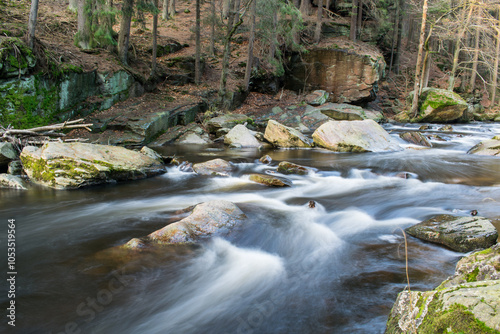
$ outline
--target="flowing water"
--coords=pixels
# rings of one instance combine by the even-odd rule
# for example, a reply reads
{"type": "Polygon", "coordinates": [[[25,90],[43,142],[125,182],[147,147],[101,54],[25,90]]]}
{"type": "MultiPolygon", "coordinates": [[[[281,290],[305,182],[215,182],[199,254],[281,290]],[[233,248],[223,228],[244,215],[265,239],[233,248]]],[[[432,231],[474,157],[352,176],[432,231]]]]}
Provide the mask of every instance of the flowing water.
{"type": "MultiPolygon", "coordinates": [[[[304,150],[273,150],[265,152],[207,147],[165,147],[163,153],[176,155],[193,162],[221,157],[234,163],[237,171],[229,178],[196,176],[171,166],[166,174],[145,180],[94,187],[73,191],[56,191],[39,187],[25,192],[0,189],[2,229],[0,236],[4,255],[8,219],[16,219],[17,266],[16,327],[8,332],[29,333],[383,333],[386,320],[397,294],[407,286],[403,229],[436,214],[449,213],[467,216],[472,209],[487,217],[500,217],[500,158],[467,155],[466,151],[480,141],[500,133],[499,124],[454,125],[455,131],[448,133],[434,131],[447,141],[433,140],[434,148],[418,150],[400,141],[405,150],[392,153],[339,154],[320,149],[304,150]],[[135,237],[141,237],[185,216],[180,210],[194,204],[215,199],[228,200],[237,204],[250,218],[245,225],[225,238],[212,238],[196,246],[167,247],[158,253],[136,256],[108,250],[135,237]],[[269,188],[249,182],[247,174],[273,172],[278,162],[283,160],[314,167],[314,172],[306,176],[288,176],[294,183],[292,188],[269,188]],[[273,159],[271,166],[261,164],[256,160],[267,152],[273,159]],[[310,200],[316,201],[316,208],[307,207],[310,200]]],[[[408,264],[411,289],[432,289],[453,272],[457,261],[463,254],[409,237],[408,242],[408,264]]],[[[396,139],[398,132],[417,129],[416,125],[396,126],[387,127],[396,139]]],[[[7,307],[7,286],[3,280],[0,301],[3,310],[7,307]]],[[[2,268],[6,268],[6,256],[1,255],[2,268]]]]}

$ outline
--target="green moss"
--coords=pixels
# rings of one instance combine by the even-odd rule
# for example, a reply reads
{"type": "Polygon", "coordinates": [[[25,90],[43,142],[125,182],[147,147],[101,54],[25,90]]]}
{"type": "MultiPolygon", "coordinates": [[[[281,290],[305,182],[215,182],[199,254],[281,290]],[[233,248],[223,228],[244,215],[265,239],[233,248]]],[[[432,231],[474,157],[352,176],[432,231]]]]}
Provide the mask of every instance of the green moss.
{"type": "Polygon", "coordinates": [[[429,306],[429,312],[420,326],[418,332],[422,334],[449,333],[477,334],[482,333],[499,333],[499,332],[486,326],[483,322],[475,318],[475,317],[465,306],[457,304],[452,305],[449,309],[442,310],[442,302],[434,299],[429,306]]]}
{"type": "Polygon", "coordinates": [[[34,159],[30,157],[26,156],[20,156],[21,160],[25,170],[29,171],[33,174],[29,177],[36,180],[42,181],[47,184],[55,185],[55,179],[54,181],[55,176],[54,172],[49,168],[47,168],[47,163],[43,158],[38,159],[34,159]]]}
{"type": "Polygon", "coordinates": [[[466,281],[470,283],[471,282],[476,282],[477,280],[477,276],[479,273],[479,267],[476,267],[473,271],[465,275],[465,277],[466,281]]]}

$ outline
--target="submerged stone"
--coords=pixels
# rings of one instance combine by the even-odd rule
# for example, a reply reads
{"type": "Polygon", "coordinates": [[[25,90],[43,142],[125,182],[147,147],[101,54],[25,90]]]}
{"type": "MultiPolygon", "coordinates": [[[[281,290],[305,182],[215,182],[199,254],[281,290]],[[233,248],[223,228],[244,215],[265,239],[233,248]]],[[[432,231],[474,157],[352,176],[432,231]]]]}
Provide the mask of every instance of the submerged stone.
{"type": "Polygon", "coordinates": [[[287,187],[292,186],[292,182],[290,180],[280,177],[262,174],[251,174],[249,178],[250,180],[251,181],[272,187],[287,187]]]}

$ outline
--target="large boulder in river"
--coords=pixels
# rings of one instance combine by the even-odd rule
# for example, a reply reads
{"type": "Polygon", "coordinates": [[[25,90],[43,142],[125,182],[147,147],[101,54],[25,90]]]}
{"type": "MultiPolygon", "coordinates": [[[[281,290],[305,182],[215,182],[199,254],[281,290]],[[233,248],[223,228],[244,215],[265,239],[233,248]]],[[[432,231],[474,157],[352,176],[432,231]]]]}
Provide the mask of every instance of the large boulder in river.
{"type": "Polygon", "coordinates": [[[57,189],[72,189],[101,183],[143,178],[161,173],[164,171],[161,163],[139,152],[116,146],[81,143],[60,143],[52,142],[45,144],[41,147],[28,146],[24,148],[20,156],[26,173],[31,180],[40,184],[57,189]]]}
{"type": "Polygon", "coordinates": [[[496,156],[500,157],[500,136],[496,136],[492,139],[483,141],[476,145],[467,152],[467,153],[471,154],[482,155],[496,156]]]}
{"type": "Polygon", "coordinates": [[[224,143],[232,147],[240,148],[243,147],[252,147],[257,148],[261,146],[261,144],[250,131],[246,126],[239,124],[234,127],[225,135],[224,139],[224,143]]]}
{"type": "Polygon", "coordinates": [[[496,243],[498,237],[498,233],[496,229],[489,220],[483,217],[476,216],[468,217],[462,217],[443,214],[436,216],[406,229],[406,232],[411,235],[424,240],[444,245],[455,251],[462,252],[469,252],[478,249],[482,249],[490,247],[496,243]]]}
{"type": "Polygon", "coordinates": [[[411,121],[429,123],[445,123],[455,121],[461,118],[468,107],[468,104],[456,93],[447,90],[434,88],[424,88],[419,98],[418,107],[419,105],[419,114],[411,121]]]}
{"type": "Polygon", "coordinates": [[[399,294],[389,316],[385,334],[420,333],[499,333],[500,326],[500,243],[493,247],[470,255],[461,259],[456,266],[455,274],[432,291],[404,291],[399,294]]]}
{"type": "Polygon", "coordinates": [[[160,245],[179,244],[194,243],[205,237],[212,236],[224,236],[230,233],[232,229],[237,227],[245,222],[247,218],[245,214],[233,203],[225,200],[214,200],[196,205],[189,216],[177,222],[168,225],[161,229],[156,231],[141,239],[131,239],[123,248],[139,249],[151,246],[160,245]]]}
{"type": "Polygon", "coordinates": [[[372,120],[364,120],[362,121],[330,121],[320,126],[313,134],[314,143],[319,146],[335,151],[342,152],[380,152],[401,150],[401,148],[381,126],[372,120]]]}
{"type": "Polygon", "coordinates": [[[218,158],[201,163],[197,163],[193,165],[193,170],[197,173],[201,175],[222,176],[229,176],[234,167],[228,162],[222,159],[218,158]]]}
{"type": "Polygon", "coordinates": [[[386,65],[383,55],[375,48],[361,42],[352,43],[345,39],[336,41],[330,45],[310,48],[307,53],[292,57],[290,70],[286,82],[286,88],[297,91],[321,89],[330,93],[330,99],[334,102],[357,102],[370,101],[375,99],[379,81],[383,77],[386,65]]]}
{"type": "Polygon", "coordinates": [[[304,135],[299,131],[290,127],[288,127],[273,120],[269,120],[264,134],[265,139],[275,146],[284,148],[295,147],[302,147],[307,148],[312,146],[311,140],[304,135]]]}

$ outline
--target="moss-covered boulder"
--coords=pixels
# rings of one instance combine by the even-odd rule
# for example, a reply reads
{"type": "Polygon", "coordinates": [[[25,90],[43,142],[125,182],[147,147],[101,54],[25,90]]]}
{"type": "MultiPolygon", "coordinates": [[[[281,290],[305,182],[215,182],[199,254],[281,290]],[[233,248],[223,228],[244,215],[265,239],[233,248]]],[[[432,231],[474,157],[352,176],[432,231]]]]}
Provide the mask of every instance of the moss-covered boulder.
{"type": "Polygon", "coordinates": [[[233,166],[228,162],[222,159],[218,158],[201,163],[197,163],[193,165],[193,170],[197,173],[201,175],[222,176],[229,176],[232,170],[233,170],[233,166]]]}
{"type": "Polygon", "coordinates": [[[230,147],[241,148],[252,148],[250,147],[257,148],[261,146],[261,144],[250,131],[250,130],[246,128],[243,124],[239,124],[234,127],[225,135],[224,139],[224,143],[230,147]]]}
{"type": "Polygon", "coordinates": [[[274,120],[269,120],[264,134],[265,139],[270,142],[273,146],[283,148],[299,147],[306,148],[312,147],[312,142],[309,138],[304,135],[299,131],[293,128],[284,125],[274,120]]]}
{"type": "Polygon", "coordinates": [[[163,165],[157,161],[141,153],[124,148],[115,146],[80,143],[54,143],[45,143],[42,147],[26,146],[20,156],[25,172],[33,182],[57,189],[72,189],[102,183],[144,178],[164,172],[163,165]]]}
{"type": "Polygon", "coordinates": [[[485,155],[500,157],[500,136],[496,136],[492,138],[494,139],[483,141],[476,145],[467,152],[468,154],[485,155]]]}
{"type": "Polygon", "coordinates": [[[279,163],[277,170],[279,173],[286,174],[290,174],[305,175],[309,173],[310,169],[307,167],[285,161],[283,161],[279,163]]]}
{"type": "Polygon", "coordinates": [[[444,215],[438,215],[406,229],[407,233],[415,237],[428,241],[444,245],[455,251],[464,252],[469,252],[474,250],[488,248],[496,243],[498,236],[498,232],[491,222],[487,218],[476,216],[464,217],[442,214],[444,215]]]}
{"type": "Polygon", "coordinates": [[[335,151],[342,152],[377,152],[396,151],[401,149],[400,147],[382,127],[373,120],[365,120],[361,121],[330,121],[320,126],[313,134],[314,143],[319,146],[335,151]]]}
{"type": "Polygon", "coordinates": [[[309,105],[314,106],[319,106],[327,102],[328,101],[329,93],[323,90],[316,90],[306,96],[306,101],[309,105]]]}
{"type": "Polygon", "coordinates": [[[286,178],[269,175],[263,174],[252,174],[249,176],[249,180],[257,183],[265,185],[271,187],[283,187],[292,186],[292,182],[286,178]]]}
{"type": "Polygon", "coordinates": [[[385,333],[462,333],[466,334],[489,333],[500,333],[500,245],[498,244],[493,247],[467,256],[460,260],[456,267],[455,274],[432,291],[404,291],[399,294],[389,316],[385,333]]]}
{"type": "Polygon", "coordinates": [[[406,141],[413,144],[428,147],[432,147],[432,145],[429,141],[421,132],[416,131],[412,131],[410,132],[405,132],[400,134],[400,138],[401,138],[406,141]]]}
{"type": "Polygon", "coordinates": [[[36,63],[36,58],[28,47],[20,39],[11,37],[0,37],[0,79],[13,78],[27,74],[29,70],[33,69],[36,63]]]}
{"type": "Polygon", "coordinates": [[[240,210],[238,206],[231,202],[223,200],[214,200],[199,204],[193,207],[190,215],[179,221],[168,225],[140,239],[134,238],[121,247],[131,249],[144,249],[151,247],[162,245],[181,244],[195,243],[209,236],[224,236],[228,234],[235,228],[244,223],[247,219],[246,215],[240,210]]]}
{"type": "Polygon", "coordinates": [[[419,112],[417,116],[411,119],[416,122],[445,123],[455,121],[461,118],[468,107],[468,104],[456,93],[447,90],[434,88],[424,88],[419,98],[418,107],[419,112]]]}

